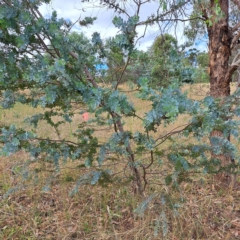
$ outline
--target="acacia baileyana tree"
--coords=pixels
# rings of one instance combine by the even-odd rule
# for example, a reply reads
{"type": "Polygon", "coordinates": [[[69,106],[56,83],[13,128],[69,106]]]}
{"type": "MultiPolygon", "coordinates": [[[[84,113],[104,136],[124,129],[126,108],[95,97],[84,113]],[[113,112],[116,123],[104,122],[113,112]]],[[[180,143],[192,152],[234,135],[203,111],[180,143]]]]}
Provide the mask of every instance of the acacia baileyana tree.
{"type": "MultiPolygon", "coordinates": [[[[48,19],[41,15],[38,7],[43,3],[48,4],[50,0],[0,0],[0,76],[1,104],[4,109],[13,108],[16,103],[26,104],[34,108],[41,107],[43,111],[26,119],[27,123],[37,128],[40,121],[47,121],[58,133],[58,139],[39,137],[33,132],[11,125],[1,125],[1,155],[10,155],[19,151],[27,151],[31,160],[25,164],[30,165],[41,160],[52,162],[58,172],[60,165],[69,160],[77,161],[81,167],[86,167],[86,171],[79,179],[73,192],[82,184],[95,184],[100,181],[120,181],[126,176],[133,184],[133,190],[141,195],[151,182],[170,185],[177,187],[180,182],[186,179],[194,172],[217,173],[237,173],[236,167],[239,159],[238,149],[230,140],[230,134],[238,140],[239,136],[238,122],[234,116],[240,116],[239,92],[230,95],[230,83],[232,75],[239,65],[238,55],[229,63],[231,52],[238,43],[240,34],[240,23],[230,27],[229,18],[229,1],[222,0],[198,1],[155,1],[158,6],[156,12],[144,20],[140,20],[139,13],[150,1],[132,0],[136,12],[129,14],[125,1],[104,0],[99,2],[102,6],[115,11],[113,23],[119,30],[119,34],[112,39],[125,54],[126,58],[116,82],[111,85],[104,85],[104,76],[96,72],[96,65],[103,65],[108,55],[99,33],[94,33],[90,43],[82,36],[75,36],[70,34],[72,23],[58,18],[55,11],[48,19]],[[177,77],[168,87],[150,88],[147,77],[139,77],[135,86],[136,97],[141,101],[150,103],[150,108],[144,115],[140,115],[126,93],[119,88],[134,51],[137,42],[142,36],[138,36],[137,30],[139,26],[148,26],[156,23],[166,25],[197,20],[205,22],[208,33],[209,41],[210,95],[200,102],[189,99],[180,90],[177,77]],[[82,114],[81,110],[75,112],[79,107],[93,115],[90,122],[79,125],[78,129],[72,134],[74,140],[63,137],[58,130],[61,125],[71,122],[74,114],[82,114]],[[181,125],[167,133],[159,132],[160,127],[176,120],[180,114],[188,114],[192,118],[187,124],[181,125]],[[100,141],[94,132],[107,128],[112,129],[112,133],[106,141],[100,141]],[[140,122],[143,130],[132,131],[126,123],[128,119],[135,119],[140,122]],[[199,7],[198,15],[192,15],[189,19],[189,8],[199,7]],[[110,167],[109,161],[119,165],[117,171],[110,167]],[[60,121],[53,120],[56,115],[60,121]],[[206,140],[208,136],[210,140],[209,145],[206,140]],[[172,144],[163,144],[169,141],[172,144]]],[[[87,17],[79,22],[83,27],[94,23],[94,18],[87,17]]],[[[235,6],[239,7],[238,1],[232,1],[235,6]]]]}

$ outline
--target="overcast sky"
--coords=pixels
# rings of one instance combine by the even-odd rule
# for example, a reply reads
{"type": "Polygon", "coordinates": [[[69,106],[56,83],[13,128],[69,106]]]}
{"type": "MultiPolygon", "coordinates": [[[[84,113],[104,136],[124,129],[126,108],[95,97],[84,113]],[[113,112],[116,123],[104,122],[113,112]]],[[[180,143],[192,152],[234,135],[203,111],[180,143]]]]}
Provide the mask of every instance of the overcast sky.
{"type": "MultiPolygon", "coordinates": [[[[106,8],[98,7],[97,4],[98,1],[94,1],[94,8],[92,3],[81,3],[81,0],[52,0],[50,5],[42,5],[40,8],[41,13],[46,17],[52,14],[53,9],[57,11],[58,17],[61,17],[65,19],[71,20],[71,22],[75,22],[78,18],[84,19],[85,16],[97,17],[97,19],[92,26],[88,27],[81,27],[77,22],[73,29],[75,31],[84,32],[86,36],[90,38],[94,32],[99,32],[102,38],[112,37],[116,35],[118,31],[112,24],[112,20],[114,16],[114,11],[106,10],[106,8]]],[[[137,45],[137,49],[145,50],[152,45],[154,40],[160,33],[159,27],[155,25],[156,26],[148,27],[146,32],[145,37],[140,40],[137,45]]],[[[145,20],[149,16],[156,11],[158,6],[156,2],[151,1],[150,3],[146,3],[142,9],[140,13],[140,21],[145,20]]],[[[170,34],[176,35],[180,44],[183,40],[182,36],[182,28],[180,25],[177,30],[172,28],[170,34]]],[[[128,9],[133,15],[134,11],[134,5],[130,5],[132,1],[124,1],[128,9]]],[[[142,35],[144,31],[144,26],[137,28],[138,36],[142,35]]],[[[197,48],[201,49],[205,47],[203,43],[198,44],[197,48]]]]}

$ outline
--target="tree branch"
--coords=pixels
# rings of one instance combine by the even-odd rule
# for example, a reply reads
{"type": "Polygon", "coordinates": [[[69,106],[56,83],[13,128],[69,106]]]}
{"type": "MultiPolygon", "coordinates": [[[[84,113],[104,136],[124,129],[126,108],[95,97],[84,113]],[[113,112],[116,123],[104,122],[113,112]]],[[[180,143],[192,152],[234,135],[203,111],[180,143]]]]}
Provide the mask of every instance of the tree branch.
{"type": "MultiPolygon", "coordinates": [[[[230,48],[233,49],[235,46],[240,37],[240,30],[233,38],[231,42],[231,44],[230,48]]],[[[240,26],[240,25],[239,24],[239,26],[240,26]]]]}
{"type": "Polygon", "coordinates": [[[231,33],[233,33],[240,28],[240,22],[237,24],[233,27],[232,26],[231,33]]]}
{"type": "Polygon", "coordinates": [[[79,146],[79,144],[71,141],[59,140],[49,139],[39,138],[35,138],[31,140],[45,141],[54,142],[65,143],[77,146],[79,146]]]}
{"type": "Polygon", "coordinates": [[[239,64],[239,59],[237,62],[238,57],[240,57],[240,51],[239,51],[234,58],[232,63],[231,66],[238,66],[239,64]]]}
{"type": "Polygon", "coordinates": [[[161,14],[156,16],[150,17],[146,20],[138,23],[137,26],[149,24],[153,24],[155,22],[159,22],[159,21],[163,22],[168,21],[168,22],[170,21],[175,22],[179,21],[184,22],[188,21],[197,20],[199,19],[204,20],[203,18],[199,17],[185,19],[177,18],[172,18],[166,19],[165,17],[169,15],[171,16],[173,12],[175,12],[180,9],[185,5],[189,3],[189,0],[188,0],[178,5],[172,5],[170,10],[165,12],[161,14]]]}
{"type": "Polygon", "coordinates": [[[128,54],[127,60],[122,70],[121,69],[121,74],[119,78],[115,87],[115,89],[116,91],[122,79],[124,72],[125,72],[128,65],[130,58],[128,54]]]}
{"type": "Polygon", "coordinates": [[[232,0],[232,1],[239,9],[240,11],[240,1],[238,0],[232,0]]]}
{"type": "Polygon", "coordinates": [[[114,10],[120,12],[118,13],[123,13],[129,17],[131,16],[126,12],[126,10],[122,8],[121,8],[119,4],[115,4],[115,1],[110,2],[112,1],[110,0],[101,0],[101,3],[103,3],[103,5],[108,6],[108,8],[112,9],[116,9],[114,10]]]}
{"type": "Polygon", "coordinates": [[[160,137],[155,140],[156,142],[162,139],[164,139],[159,143],[154,146],[156,147],[160,145],[168,139],[168,137],[173,136],[171,135],[177,134],[183,131],[189,126],[191,125],[191,123],[189,124],[185,124],[177,127],[171,130],[171,131],[164,135],[160,137]],[[175,130],[177,129],[181,127],[182,127],[185,126],[184,128],[180,130],[175,130]]]}

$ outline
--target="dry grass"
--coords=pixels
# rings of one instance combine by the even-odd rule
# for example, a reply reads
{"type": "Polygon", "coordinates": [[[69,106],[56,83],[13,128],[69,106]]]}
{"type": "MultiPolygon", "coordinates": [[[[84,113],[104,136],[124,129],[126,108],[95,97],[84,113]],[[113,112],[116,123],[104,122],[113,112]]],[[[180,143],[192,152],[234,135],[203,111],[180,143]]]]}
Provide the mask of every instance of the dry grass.
{"type": "MultiPolygon", "coordinates": [[[[180,191],[175,191],[163,185],[152,185],[146,191],[146,196],[156,193],[160,193],[167,197],[171,195],[171,201],[163,206],[159,195],[153,200],[143,216],[138,216],[133,212],[143,200],[138,196],[134,196],[128,182],[121,181],[116,178],[114,184],[110,184],[106,187],[96,186],[82,186],[76,195],[70,198],[69,193],[74,186],[75,182],[84,170],[77,168],[78,163],[67,163],[51,183],[51,191],[44,193],[43,188],[50,173],[46,171],[39,172],[39,178],[34,181],[26,181],[24,187],[11,195],[4,197],[7,191],[17,186],[21,178],[19,173],[21,166],[28,157],[26,153],[20,152],[10,157],[0,159],[0,239],[76,239],[92,239],[103,240],[108,239],[127,240],[170,239],[174,240],[187,239],[240,239],[240,193],[238,189],[231,191],[219,189],[216,184],[206,175],[198,175],[193,182],[183,184],[180,191]],[[164,237],[160,226],[158,237],[153,234],[162,211],[165,211],[168,228],[168,234],[164,237]],[[176,203],[180,204],[177,212],[172,210],[170,205],[176,203]]],[[[27,127],[21,123],[23,117],[32,115],[34,110],[37,114],[41,109],[32,109],[18,105],[13,110],[4,112],[0,117],[0,121],[6,123],[13,122],[20,126],[27,127]]],[[[198,84],[183,87],[189,91],[189,97],[201,99],[209,87],[205,85],[198,84]]],[[[75,116],[73,123],[61,127],[61,137],[72,139],[72,132],[82,120],[81,116],[75,116]]],[[[159,129],[156,135],[162,134],[188,121],[188,116],[183,116],[169,127],[159,129]]],[[[142,114],[149,108],[149,104],[138,100],[131,93],[132,102],[137,106],[138,114],[142,114]]],[[[38,132],[42,136],[58,137],[54,130],[42,123],[38,132]]],[[[126,119],[126,127],[133,131],[141,129],[140,123],[134,119],[126,119]]],[[[47,169],[47,163],[41,162],[37,167],[41,169],[47,169]]],[[[156,182],[163,177],[159,173],[151,180],[156,182]]],[[[111,130],[102,136],[102,141],[111,134],[111,130]]]]}

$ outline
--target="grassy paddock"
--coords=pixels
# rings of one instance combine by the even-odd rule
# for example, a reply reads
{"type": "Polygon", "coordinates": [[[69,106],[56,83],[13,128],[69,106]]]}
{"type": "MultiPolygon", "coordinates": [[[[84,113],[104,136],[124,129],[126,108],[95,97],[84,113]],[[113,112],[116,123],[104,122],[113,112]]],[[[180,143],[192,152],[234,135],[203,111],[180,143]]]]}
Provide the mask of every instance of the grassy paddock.
{"type": "MultiPolygon", "coordinates": [[[[166,186],[161,184],[164,177],[164,171],[167,166],[154,165],[160,172],[149,176],[150,185],[147,189],[145,195],[148,196],[154,193],[163,193],[166,197],[171,195],[171,202],[164,205],[159,195],[151,203],[143,216],[136,215],[134,211],[144,199],[133,195],[131,185],[123,178],[127,172],[116,175],[114,184],[110,183],[106,186],[82,186],[77,194],[70,198],[69,192],[74,188],[75,182],[85,170],[79,167],[79,162],[69,162],[61,166],[61,171],[52,179],[48,178],[52,173],[50,164],[41,160],[31,167],[39,170],[38,177],[32,176],[21,189],[4,198],[3,197],[9,189],[14,189],[20,181],[21,173],[28,155],[22,151],[9,157],[0,157],[0,239],[90,239],[104,240],[111,239],[142,239],[171,239],[175,240],[182,239],[240,239],[240,190],[229,191],[218,189],[212,179],[205,175],[196,175],[194,181],[182,184],[180,191],[174,191],[166,186]],[[48,180],[51,186],[51,191],[46,192],[42,190],[48,180]],[[170,209],[176,202],[180,207],[174,211],[170,209]],[[166,236],[164,236],[163,227],[165,223],[168,227],[166,236]],[[154,236],[154,232],[158,232],[158,236],[154,236]]],[[[0,116],[0,122],[7,123],[13,123],[26,129],[31,128],[21,121],[26,117],[41,112],[41,109],[34,109],[18,104],[14,109],[2,112],[0,116]]],[[[36,132],[41,136],[57,139],[61,137],[73,141],[72,133],[82,121],[81,115],[75,115],[73,123],[60,126],[60,137],[53,128],[42,122],[36,132]]],[[[207,84],[184,85],[183,90],[188,92],[189,97],[195,99],[201,99],[207,94],[208,88],[207,84]]],[[[164,128],[160,127],[154,136],[160,136],[182,124],[188,122],[189,116],[182,116],[174,123],[164,128]]],[[[141,101],[135,98],[133,93],[128,94],[137,109],[137,114],[141,116],[149,109],[149,103],[141,101]]],[[[134,131],[143,129],[139,121],[127,117],[125,128],[134,131]]],[[[95,132],[102,142],[113,133],[113,129],[95,132]]],[[[120,163],[112,166],[114,172],[124,167],[126,163],[122,158],[120,163]]],[[[167,149],[172,143],[167,142],[162,147],[167,149]]],[[[121,86],[121,90],[127,90],[127,86],[121,86]]],[[[110,159],[105,164],[113,163],[110,159]]],[[[190,141],[188,138],[183,141],[190,141]]]]}

